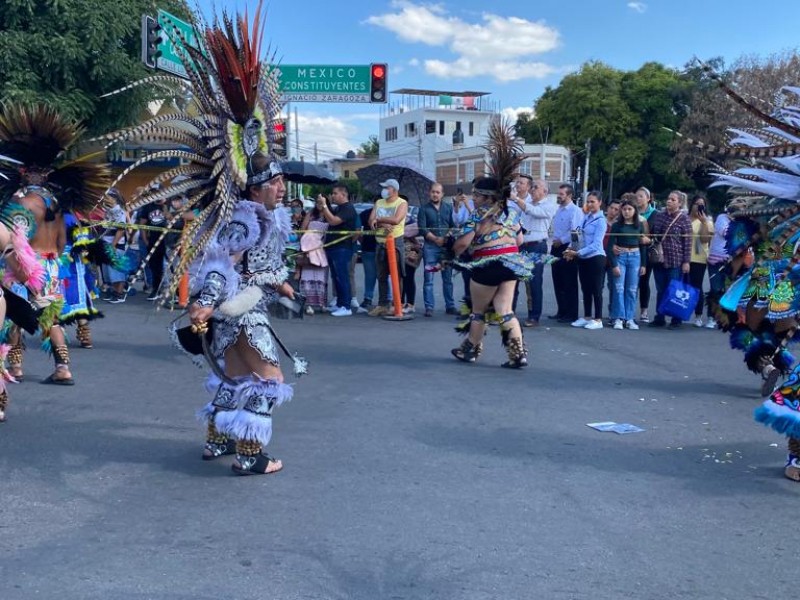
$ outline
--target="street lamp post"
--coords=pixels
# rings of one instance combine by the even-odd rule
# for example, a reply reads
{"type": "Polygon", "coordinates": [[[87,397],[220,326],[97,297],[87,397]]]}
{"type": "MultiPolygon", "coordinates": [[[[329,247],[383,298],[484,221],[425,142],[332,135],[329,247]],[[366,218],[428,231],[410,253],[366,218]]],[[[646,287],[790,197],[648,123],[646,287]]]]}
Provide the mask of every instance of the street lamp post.
{"type": "Polygon", "coordinates": [[[611,158],[612,160],[611,165],[611,169],[609,183],[609,189],[608,202],[612,201],[614,197],[613,194],[614,177],[615,165],[615,155],[618,149],[616,145],[611,147],[611,158]]]}

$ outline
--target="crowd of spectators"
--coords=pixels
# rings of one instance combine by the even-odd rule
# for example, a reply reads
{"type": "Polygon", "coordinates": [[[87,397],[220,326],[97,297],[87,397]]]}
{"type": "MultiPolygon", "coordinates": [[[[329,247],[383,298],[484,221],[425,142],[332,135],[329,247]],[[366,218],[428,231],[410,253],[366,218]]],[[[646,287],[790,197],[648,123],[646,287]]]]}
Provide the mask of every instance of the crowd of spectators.
{"type": "MultiPolygon", "coordinates": [[[[508,208],[517,213],[522,226],[521,251],[557,257],[550,270],[557,311],[547,319],[585,329],[638,330],[642,322],[654,327],[681,328],[682,322],[673,316],[670,320],[658,310],[672,279],[682,279],[701,291],[694,312],[694,326],[716,328],[710,299],[718,299],[723,292],[726,255],[724,235],[730,220],[726,213],[718,216],[716,224],[708,214],[706,197],[696,193],[688,203],[686,194],[676,190],[667,195],[663,209],[658,209],[649,190],[644,187],[605,203],[600,192],[590,192],[579,207],[572,186],[561,185],[553,191],[547,182],[521,173],[514,183],[508,208]],[[651,320],[650,275],[656,284],[655,313],[651,320]],[[659,261],[649,259],[654,245],[661,249],[659,261]]],[[[337,318],[359,313],[377,316],[393,314],[393,293],[398,293],[403,314],[418,312],[418,271],[422,266],[422,300],[425,318],[434,316],[436,308],[435,282],[440,279],[445,315],[458,315],[451,247],[453,238],[475,208],[469,195],[460,190],[451,198],[445,198],[442,184],[433,183],[426,201],[410,208],[396,179],[381,182],[381,199],[355,207],[344,184],[335,186],[312,202],[295,198],[284,202],[296,233],[294,271],[295,286],[305,298],[307,315],[326,312],[337,318]],[[387,244],[389,236],[394,240],[394,258],[399,273],[398,290],[392,289],[387,244]]],[[[184,208],[185,199],[152,202],[133,215],[124,213],[124,199],[115,191],[105,202],[105,221],[138,224],[141,228],[109,227],[101,234],[119,253],[127,253],[136,262],[147,261],[141,280],[150,301],[156,299],[182,226],[195,216],[184,208]],[[175,229],[158,248],[153,248],[162,227],[173,220],[175,229]]],[[[523,290],[526,296],[524,327],[536,328],[542,318],[544,261],[530,280],[518,285],[513,304],[523,290]]],[[[102,271],[103,299],[122,303],[130,291],[131,277],[109,268],[102,271]]],[[[469,304],[469,277],[462,272],[461,299],[469,304]]]]}

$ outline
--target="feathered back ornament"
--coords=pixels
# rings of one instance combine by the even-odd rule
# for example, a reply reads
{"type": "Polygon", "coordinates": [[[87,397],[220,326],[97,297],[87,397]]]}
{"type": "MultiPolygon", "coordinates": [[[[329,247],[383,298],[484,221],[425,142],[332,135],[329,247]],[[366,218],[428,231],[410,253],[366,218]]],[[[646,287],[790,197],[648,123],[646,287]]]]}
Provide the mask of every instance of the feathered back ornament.
{"type": "Polygon", "coordinates": [[[64,118],[52,108],[43,105],[25,106],[6,104],[0,110],[0,156],[0,177],[0,202],[6,202],[16,192],[27,185],[38,185],[48,188],[55,196],[62,209],[88,212],[98,204],[110,181],[110,171],[107,165],[88,161],[86,156],[70,160],[67,156],[67,152],[81,136],[83,129],[75,122],[64,118]]]}
{"type": "MultiPolygon", "coordinates": [[[[164,28],[173,42],[187,72],[188,84],[199,115],[184,111],[158,116],[139,125],[98,138],[110,145],[127,140],[154,141],[175,145],[173,149],[154,152],[130,165],[112,185],[150,160],[161,158],[179,158],[187,164],[165,171],[152,180],[143,194],[132,199],[127,208],[132,211],[152,202],[180,196],[188,199],[184,209],[198,212],[198,217],[185,226],[178,245],[179,249],[170,267],[173,274],[163,298],[171,297],[188,266],[209,243],[222,225],[230,219],[234,206],[247,186],[279,175],[282,171],[273,155],[276,143],[274,126],[282,107],[278,90],[279,72],[272,64],[275,58],[272,54],[267,62],[261,61],[264,18],[260,1],[251,24],[247,12],[233,20],[225,13],[210,26],[200,22],[195,25],[200,49],[191,47],[177,28],[164,28]],[[256,168],[263,160],[267,156],[267,168],[256,168]]],[[[187,81],[168,75],[155,75],[108,94],[116,94],[143,84],[172,85],[185,89],[187,81]]],[[[153,248],[164,241],[165,230],[153,248]]],[[[166,226],[172,227],[177,217],[166,226]]]]}
{"type": "Polygon", "coordinates": [[[489,177],[496,181],[497,189],[497,199],[504,208],[511,191],[511,184],[518,172],[519,166],[524,158],[522,142],[516,136],[513,124],[507,119],[496,116],[490,120],[488,132],[488,142],[484,147],[490,156],[488,165],[489,177]]]}

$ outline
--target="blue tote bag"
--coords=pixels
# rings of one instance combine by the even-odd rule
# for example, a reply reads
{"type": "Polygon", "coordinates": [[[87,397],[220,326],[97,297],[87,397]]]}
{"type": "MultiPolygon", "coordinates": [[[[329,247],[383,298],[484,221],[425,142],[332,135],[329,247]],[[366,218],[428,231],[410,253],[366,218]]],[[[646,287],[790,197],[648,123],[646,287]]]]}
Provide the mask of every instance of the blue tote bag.
{"type": "Polygon", "coordinates": [[[690,285],[681,279],[673,279],[670,282],[666,292],[658,308],[658,313],[686,321],[690,320],[699,297],[700,291],[696,288],[690,285]]]}

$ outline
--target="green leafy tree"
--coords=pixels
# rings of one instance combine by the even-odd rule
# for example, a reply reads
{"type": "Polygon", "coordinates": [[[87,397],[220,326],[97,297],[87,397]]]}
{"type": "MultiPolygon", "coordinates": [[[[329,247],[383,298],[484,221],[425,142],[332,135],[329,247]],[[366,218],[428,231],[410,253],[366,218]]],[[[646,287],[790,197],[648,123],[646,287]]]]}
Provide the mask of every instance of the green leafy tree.
{"type": "Polygon", "coordinates": [[[371,135],[366,142],[362,143],[359,148],[359,152],[365,157],[375,157],[379,155],[379,143],[377,135],[371,135]]]}
{"type": "Polygon", "coordinates": [[[659,190],[686,185],[689,181],[672,163],[672,136],[664,127],[677,128],[686,114],[693,83],[678,72],[657,63],[647,63],[636,71],[624,72],[600,62],[587,62],[578,72],[567,75],[556,88],[548,88],[535,104],[535,116],[522,114],[517,122],[517,133],[530,142],[537,143],[546,137],[550,142],[567,146],[577,153],[583,151],[587,140],[591,139],[590,187],[606,187],[613,168],[616,194],[643,185],[659,190]]]}
{"type": "Polygon", "coordinates": [[[84,122],[92,133],[101,133],[136,123],[148,101],[165,94],[152,88],[142,87],[108,99],[98,97],[153,73],[140,62],[141,49],[140,26],[142,13],[155,16],[156,8],[162,8],[188,21],[191,14],[185,0],[102,0],[4,0],[0,5],[0,102],[46,103],[55,107],[68,116],[84,122]]]}

